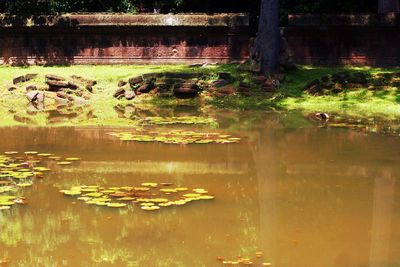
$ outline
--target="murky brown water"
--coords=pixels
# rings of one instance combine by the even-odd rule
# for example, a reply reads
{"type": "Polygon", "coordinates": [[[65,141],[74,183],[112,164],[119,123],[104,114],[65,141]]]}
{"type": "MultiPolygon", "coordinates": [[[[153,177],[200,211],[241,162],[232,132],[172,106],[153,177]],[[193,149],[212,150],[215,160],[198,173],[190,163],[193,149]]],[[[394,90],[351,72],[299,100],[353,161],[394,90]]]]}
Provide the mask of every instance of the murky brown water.
{"type": "Polygon", "coordinates": [[[263,258],[254,262],[269,262],[278,267],[400,267],[400,184],[397,180],[400,176],[400,138],[392,135],[369,134],[341,128],[319,128],[295,115],[279,115],[268,113],[240,114],[222,113],[218,115],[221,131],[242,137],[241,144],[221,145],[191,145],[185,146],[148,143],[126,143],[111,138],[106,134],[111,129],[91,128],[0,128],[0,151],[16,150],[20,151],[35,150],[82,158],[81,162],[70,167],[57,168],[24,192],[30,205],[14,207],[11,213],[0,213],[0,260],[7,257],[9,266],[223,266],[215,257],[222,256],[227,260],[235,260],[237,256],[254,258],[256,252],[264,252],[263,258]],[[152,182],[170,182],[180,186],[207,189],[216,196],[216,200],[150,212],[143,211],[137,208],[118,210],[90,206],[61,195],[58,191],[76,184],[94,184],[108,186],[136,185],[152,182]]]}

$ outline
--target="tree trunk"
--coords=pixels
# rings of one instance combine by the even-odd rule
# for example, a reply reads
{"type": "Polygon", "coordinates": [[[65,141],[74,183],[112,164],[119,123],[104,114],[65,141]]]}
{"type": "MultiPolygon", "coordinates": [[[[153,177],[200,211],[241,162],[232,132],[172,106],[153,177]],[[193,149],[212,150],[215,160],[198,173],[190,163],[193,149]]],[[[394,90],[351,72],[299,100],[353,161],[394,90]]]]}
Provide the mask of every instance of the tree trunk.
{"type": "Polygon", "coordinates": [[[399,13],[400,11],[400,5],[399,0],[379,0],[378,13],[381,14],[386,14],[392,12],[399,13]]]}
{"type": "Polygon", "coordinates": [[[280,42],[279,13],[279,0],[262,0],[261,5],[261,9],[259,21],[259,27],[252,53],[253,58],[259,61],[260,67],[262,72],[271,74],[276,72],[278,70],[280,46],[280,42]]]}

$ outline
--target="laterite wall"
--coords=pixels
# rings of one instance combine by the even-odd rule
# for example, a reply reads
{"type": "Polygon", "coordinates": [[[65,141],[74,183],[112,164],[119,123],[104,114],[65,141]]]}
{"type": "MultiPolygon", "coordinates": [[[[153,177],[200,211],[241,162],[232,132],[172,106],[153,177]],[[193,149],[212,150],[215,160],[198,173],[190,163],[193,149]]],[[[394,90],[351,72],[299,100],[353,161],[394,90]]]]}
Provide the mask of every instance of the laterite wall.
{"type": "Polygon", "coordinates": [[[330,65],[341,65],[346,64],[380,66],[400,66],[400,16],[394,14],[384,18],[373,15],[365,15],[321,16],[312,15],[290,16],[289,19],[290,25],[284,29],[284,33],[294,60],[297,64],[330,65]]]}
{"type": "Polygon", "coordinates": [[[2,17],[0,24],[0,63],[16,65],[35,64],[123,64],[146,63],[221,63],[241,61],[247,59],[249,55],[249,24],[247,15],[234,14],[204,15],[200,14],[182,15],[109,15],[99,14],[93,15],[75,14],[52,17],[49,16],[22,20],[14,17],[2,17]]]}

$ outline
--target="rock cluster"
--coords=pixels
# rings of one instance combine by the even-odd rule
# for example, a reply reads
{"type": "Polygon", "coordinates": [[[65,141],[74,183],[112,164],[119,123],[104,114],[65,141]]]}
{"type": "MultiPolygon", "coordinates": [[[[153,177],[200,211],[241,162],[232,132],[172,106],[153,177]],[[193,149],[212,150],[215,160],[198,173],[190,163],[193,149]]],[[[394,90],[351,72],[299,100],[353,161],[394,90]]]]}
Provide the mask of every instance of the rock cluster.
{"type": "Polygon", "coordinates": [[[182,99],[193,98],[197,97],[201,92],[205,91],[215,97],[228,96],[236,93],[247,96],[252,94],[251,86],[255,85],[263,90],[261,92],[275,92],[279,87],[284,78],[283,74],[269,78],[262,76],[256,76],[252,79],[248,80],[238,80],[229,73],[225,72],[210,73],[208,74],[192,72],[184,72],[172,73],[169,72],[165,73],[152,73],[130,78],[129,80],[123,80],[118,82],[118,89],[114,92],[114,97],[120,99],[125,99],[129,100],[134,99],[137,95],[150,94],[162,97],[174,97],[182,99]]]}
{"type": "Polygon", "coordinates": [[[13,85],[8,87],[8,91],[13,91],[18,89],[18,86],[25,86],[27,99],[32,103],[37,105],[42,104],[47,100],[50,104],[56,103],[67,104],[69,103],[82,104],[91,97],[91,93],[93,92],[93,88],[97,82],[93,80],[86,79],[80,76],[73,75],[68,78],[50,74],[45,75],[45,83],[37,83],[25,84],[28,82],[36,78],[39,74],[25,74],[27,75],[20,76],[13,79],[13,85]]]}
{"type": "Polygon", "coordinates": [[[135,98],[136,96],[146,94],[152,94],[163,97],[192,98],[196,97],[202,90],[202,74],[196,73],[171,73],[168,72],[164,73],[151,73],[140,76],[132,77],[128,81],[122,80],[118,82],[118,88],[113,95],[115,98],[131,100],[135,98]]]}
{"type": "Polygon", "coordinates": [[[328,75],[324,76],[319,79],[315,79],[306,85],[305,90],[309,93],[313,95],[323,95],[334,94],[339,93],[346,90],[358,89],[363,88],[373,90],[380,90],[391,87],[400,87],[400,72],[388,73],[380,73],[375,75],[371,75],[370,73],[361,71],[357,72],[342,71],[332,75],[328,75]]]}

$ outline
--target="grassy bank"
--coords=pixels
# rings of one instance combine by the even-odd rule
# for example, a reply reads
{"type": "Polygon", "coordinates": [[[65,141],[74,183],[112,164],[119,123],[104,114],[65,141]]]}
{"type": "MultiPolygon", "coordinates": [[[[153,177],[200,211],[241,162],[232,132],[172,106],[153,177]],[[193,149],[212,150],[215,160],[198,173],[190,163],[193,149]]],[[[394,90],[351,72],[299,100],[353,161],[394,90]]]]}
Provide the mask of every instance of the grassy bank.
{"type": "Polygon", "coordinates": [[[388,87],[382,90],[372,90],[365,88],[356,88],[335,94],[319,96],[311,95],[304,90],[306,86],[309,82],[327,75],[332,75],[339,72],[346,71],[350,73],[364,72],[373,75],[391,72],[400,72],[400,69],[393,68],[387,69],[362,67],[344,67],[330,68],[302,66],[297,70],[287,73],[285,81],[278,92],[266,98],[264,94],[255,94],[251,97],[234,96],[210,100],[214,105],[226,108],[253,109],[263,109],[270,108],[290,110],[300,110],[305,113],[318,112],[325,112],[356,117],[380,117],[388,119],[396,119],[400,118],[400,88],[392,87],[388,87]]]}
{"type": "Polygon", "coordinates": [[[119,66],[78,66],[44,67],[39,66],[25,67],[0,67],[0,126],[7,126],[19,125],[28,123],[40,126],[55,125],[59,126],[78,125],[87,126],[100,125],[111,126],[115,125],[124,126],[135,124],[130,115],[125,116],[117,113],[115,107],[120,106],[150,104],[157,107],[167,105],[183,105],[202,107],[207,106],[242,110],[261,109],[267,109],[300,110],[305,113],[318,112],[325,112],[358,117],[381,117],[387,119],[400,118],[400,93],[399,88],[386,88],[382,90],[369,90],[365,88],[360,88],[348,90],[335,94],[320,96],[311,95],[303,90],[310,81],[345,70],[352,72],[362,71],[373,75],[381,73],[400,71],[399,69],[357,68],[353,67],[331,68],[301,67],[297,70],[287,73],[283,85],[275,94],[264,94],[257,85],[253,83],[251,74],[238,65],[223,65],[203,67],[191,67],[180,65],[142,66],[119,66]],[[237,87],[240,81],[247,81],[251,86],[251,96],[243,96],[237,93],[232,95],[221,97],[214,97],[206,92],[200,98],[193,100],[180,100],[173,98],[164,99],[147,96],[142,96],[132,101],[114,99],[112,95],[117,88],[118,81],[139,75],[153,72],[199,72],[212,75],[217,72],[229,72],[235,79],[232,86],[237,87]],[[73,75],[79,75],[98,82],[90,100],[84,107],[71,107],[56,109],[58,113],[54,114],[54,106],[44,110],[30,110],[25,95],[24,85],[44,83],[44,74],[53,74],[67,77],[73,75]],[[36,73],[40,75],[33,80],[25,83],[17,90],[10,92],[6,89],[12,84],[13,78],[28,73],[36,73]],[[51,111],[53,122],[49,124],[51,111]],[[64,120],[57,121],[57,115],[64,120]]]}

